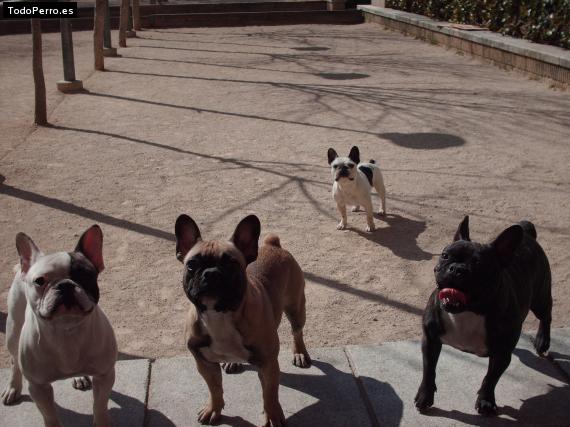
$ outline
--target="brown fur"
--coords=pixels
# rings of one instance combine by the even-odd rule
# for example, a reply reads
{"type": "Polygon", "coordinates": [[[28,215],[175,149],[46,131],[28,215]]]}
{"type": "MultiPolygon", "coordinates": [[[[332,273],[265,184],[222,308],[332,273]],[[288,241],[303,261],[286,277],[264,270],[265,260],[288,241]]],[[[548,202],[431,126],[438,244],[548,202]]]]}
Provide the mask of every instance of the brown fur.
{"type": "MultiPolygon", "coordinates": [[[[284,312],[290,322],[294,339],[293,350],[293,363],[300,367],[310,367],[310,359],[303,340],[303,329],[305,322],[305,312],[304,277],[301,268],[289,252],[281,248],[279,237],[273,234],[265,236],[263,245],[259,249],[257,259],[246,267],[247,288],[240,306],[233,314],[234,325],[242,338],[243,344],[252,354],[249,362],[258,367],[263,393],[263,403],[266,420],[264,425],[276,427],[284,425],[284,415],[278,399],[278,392],[280,371],[278,362],[279,340],[277,330],[284,312]]],[[[210,396],[209,400],[199,415],[199,421],[204,424],[213,424],[219,420],[224,405],[220,364],[206,360],[199,349],[210,345],[210,338],[202,326],[196,306],[191,305],[186,324],[186,341],[189,349],[195,358],[198,370],[208,385],[210,396]]],[[[231,242],[211,241],[198,240],[184,258],[186,260],[198,253],[220,256],[225,252],[234,254],[241,251],[231,242]]],[[[240,252],[239,256],[245,269],[245,259],[240,252]]]]}

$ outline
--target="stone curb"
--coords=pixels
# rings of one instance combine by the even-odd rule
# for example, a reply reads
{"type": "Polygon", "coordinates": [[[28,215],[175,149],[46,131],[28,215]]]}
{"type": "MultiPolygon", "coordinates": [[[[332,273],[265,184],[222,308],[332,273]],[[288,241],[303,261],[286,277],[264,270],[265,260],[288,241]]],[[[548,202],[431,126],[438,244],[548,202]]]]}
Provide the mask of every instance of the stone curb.
{"type": "MultiPolygon", "coordinates": [[[[482,419],[470,408],[475,390],[486,370],[487,360],[461,353],[445,347],[442,366],[446,364],[452,368],[439,370],[442,381],[440,404],[465,411],[437,409],[428,417],[419,416],[413,407],[413,398],[421,373],[421,357],[418,341],[401,341],[365,346],[353,345],[312,350],[314,366],[306,371],[290,365],[290,353],[284,348],[280,356],[282,375],[280,391],[281,401],[291,426],[301,427],[319,419],[334,427],[346,425],[347,420],[358,426],[398,425],[413,420],[429,425],[457,425],[476,421],[493,427],[512,422],[508,413],[497,419],[482,419]],[[464,372],[466,377],[471,376],[467,392],[455,386],[455,378],[462,376],[457,372],[464,372]],[[452,384],[454,399],[443,399],[446,383],[452,384]]],[[[196,370],[191,355],[180,357],[153,360],[145,359],[118,361],[117,380],[110,401],[111,414],[115,425],[169,427],[180,425],[197,425],[194,415],[207,395],[206,387],[196,370]]],[[[517,398],[538,399],[531,410],[521,411],[521,419],[536,420],[544,404],[548,404],[553,417],[562,417],[560,401],[569,397],[570,371],[568,361],[570,346],[570,328],[553,329],[552,353],[548,358],[536,358],[532,345],[533,333],[523,333],[515,354],[512,367],[500,384],[500,396],[510,414],[518,414],[517,398]],[[550,400],[540,401],[550,395],[550,400]]],[[[258,419],[261,408],[260,385],[254,370],[246,366],[245,372],[238,375],[224,375],[224,386],[227,405],[221,425],[250,426],[258,419]]],[[[64,425],[87,426],[92,422],[91,410],[92,398],[90,392],[84,393],[71,389],[68,380],[55,383],[56,397],[64,425]]],[[[14,426],[25,426],[40,423],[39,411],[26,395],[23,402],[13,407],[0,406],[0,419],[14,426]]],[[[0,374],[2,388],[8,378],[9,369],[1,369],[0,374]]]]}
{"type": "Polygon", "coordinates": [[[559,66],[570,69],[570,51],[565,50],[554,46],[537,44],[526,40],[513,38],[489,31],[464,31],[448,27],[442,27],[443,22],[436,21],[424,16],[392,9],[373,6],[362,5],[357,8],[364,12],[403,22],[423,28],[480,44],[486,46],[491,47],[559,66]]]}

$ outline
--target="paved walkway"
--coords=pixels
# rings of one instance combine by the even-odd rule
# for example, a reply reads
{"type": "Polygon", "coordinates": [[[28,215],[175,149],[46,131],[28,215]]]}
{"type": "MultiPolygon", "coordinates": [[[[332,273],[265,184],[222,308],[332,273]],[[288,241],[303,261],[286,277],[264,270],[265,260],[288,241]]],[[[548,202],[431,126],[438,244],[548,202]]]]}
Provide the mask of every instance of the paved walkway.
{"type": "MultiPolygon", "coordinates": [[[[492,426],[533,425],[563,426],[570,420],[570,328],[554,329],[550,358],[538,358],[533,351],[530,336],[523,334],[510,365],[495,391],[501,415],[496,419],[478,416],[473,408],[476,391],[486,371],[487,360],[444,347],[438,366],[438,389],[435,406],[427,415],[420,415],[414,408],[413,399],[421,377],[421,353],[418,341],[403,341],[377,345],[325,348],[312,350],[313,366],[308,370],[300,370],[290,364],[288,352],[282,351],[280,359],[282,370],[280,398],[289,426],[378,426],[418,425],[427,426],[479,425],[492,426]]],[[[142,427],[197,426],[196,414],[207,397],[206,387],[189,356],[151,361],[146,359],[118,361],[117,378],[110,403],[114,426],[142,427]]],[[[226,405],[221,426],[250,426],[259,424],[261,408],[260,386],[255,371],[247,366],[244,373],[223,376],[226,405]]],[[[65,426],[91,426],[91,393],[75,391],[67,380],[55,383],[56,397],[65,426]]],[[[25,426],[40,425],[40,415],[26,394],[21,404],[10,407],[0,407],[1,424],[7,426],[25,426]]],[[[8,377],[8,369],[0,370],[0,381],[3,387],[8,377]]]]}

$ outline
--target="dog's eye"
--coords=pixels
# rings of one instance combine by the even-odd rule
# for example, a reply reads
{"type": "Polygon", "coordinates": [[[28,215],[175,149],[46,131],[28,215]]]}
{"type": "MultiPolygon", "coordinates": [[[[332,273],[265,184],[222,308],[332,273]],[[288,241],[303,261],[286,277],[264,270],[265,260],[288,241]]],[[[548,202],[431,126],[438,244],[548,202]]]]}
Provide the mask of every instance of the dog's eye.
{"type": "Polygon", "coordinates": [[[447,260],[449,257],[448,253],[444,252],[441,255],[441,259],[447,260]]]}
{"type": "Polygon", "coordinates": [[[348,165],[350,169],[354,168],[355,165],[354,164],[350,164],[348,165]]]}
{"type": "Polygon", "coordinates": [[[338,165],[333,165],[333,168],[336,169],[338,168],[338,165]]]}
{"type": "Polygon", "coordinates": [[[45,283],[45,279],[43,277],[39,277],[35,279],[34,282],[37,286],[43,286],[45,283]]]}
{"type": "Polygon", "coordinates": [[[193,259],[191,259],[187,262],[186,266],[189,273],[193,273],[197,270],[198,266],[198,264],[197,260],[193,259]]]}
{"type": "Polygon", "coordinates": [[[223,265],[228,266],[233,265],[233,264],[238,261],[230,255],[224,253],[221,260],[223,265]]]}

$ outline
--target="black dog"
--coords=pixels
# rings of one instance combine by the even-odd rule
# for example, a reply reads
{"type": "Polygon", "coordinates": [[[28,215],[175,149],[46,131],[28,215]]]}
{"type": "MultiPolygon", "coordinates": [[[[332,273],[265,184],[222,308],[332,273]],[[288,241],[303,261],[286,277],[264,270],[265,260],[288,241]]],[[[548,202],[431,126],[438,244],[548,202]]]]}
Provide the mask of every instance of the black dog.
{"type": "Polygon", "coordinates": [[[530,309],[541,322],[534,344],[538,354],[543,354],[549,349],[552,304],[551,287],[551,273],[548,260],[543,250],[536,240],[536,230],[532,223],[523,221],[506,229],[491,244],[481,244],[470,241],[469,234],[468,216],[465,216],[455,235],[454,242],[445,248],[434,270],[437,288],[430,297],[423,318],[422,352],[423,356],[423,378],[415,399],[417,410],[423,411],[432,406],[434,402],[436,367],[443,342],[460,350],[489,358],[488,371],[478,392],[475,407],[480,414],[494,415],[497,409],[494,392],[496,384],[510,363],[512,353],[519,339],[523,323],[530,309]]]}

